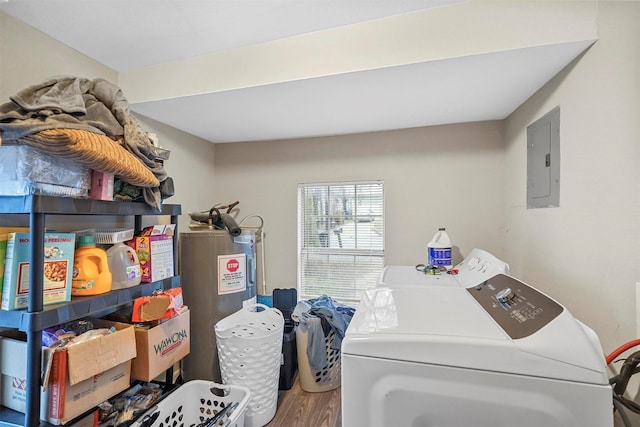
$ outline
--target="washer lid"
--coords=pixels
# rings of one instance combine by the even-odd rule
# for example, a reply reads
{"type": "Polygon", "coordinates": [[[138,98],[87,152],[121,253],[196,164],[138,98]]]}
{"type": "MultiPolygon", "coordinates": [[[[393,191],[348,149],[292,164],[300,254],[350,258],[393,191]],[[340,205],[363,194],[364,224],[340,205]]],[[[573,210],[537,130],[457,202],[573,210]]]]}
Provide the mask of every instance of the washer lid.
{"type": "MultiPolygon", "coordinates": [[[[439,336],[462,337],[504,340],[508,337],[469,295],[467,290],[459,287],[424,286],[422,287],[380,287],[367,291],[361,300],[347,331],[347,336],[363,335],[384,337],[390,335],[414,335],[422,338],[434,335],[439,336]]],[[[420,360],[418,356],[403,355],[402,360],[420,360]]]]}
{"type": "Polygon", "coordinates": [[[597,338],[591,330],[580,323],[565,309],[541,328],[527,334],[523,338],[513,339],[470,293],[476,290],[457,287],[429,286],[413,286],[389,288],[379,287],[366,292],[358,306],[343,340],[341,349],[343,357],[357,356],[464,368],[520,375],[559,379],[602,385],[608,383],[602,350],[597,338]]]}

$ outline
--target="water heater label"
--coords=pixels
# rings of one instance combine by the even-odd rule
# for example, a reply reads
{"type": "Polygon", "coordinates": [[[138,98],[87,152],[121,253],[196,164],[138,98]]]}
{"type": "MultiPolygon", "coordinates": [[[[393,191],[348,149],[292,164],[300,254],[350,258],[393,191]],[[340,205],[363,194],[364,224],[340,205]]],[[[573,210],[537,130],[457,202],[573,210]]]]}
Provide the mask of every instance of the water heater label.
{"type": "Polygon", "coordinates": [[[247,285],[246,276],[246,254],[223,255],[218,255],[218,295],[229,294],[239,292],[246,290],[247,285]]]}

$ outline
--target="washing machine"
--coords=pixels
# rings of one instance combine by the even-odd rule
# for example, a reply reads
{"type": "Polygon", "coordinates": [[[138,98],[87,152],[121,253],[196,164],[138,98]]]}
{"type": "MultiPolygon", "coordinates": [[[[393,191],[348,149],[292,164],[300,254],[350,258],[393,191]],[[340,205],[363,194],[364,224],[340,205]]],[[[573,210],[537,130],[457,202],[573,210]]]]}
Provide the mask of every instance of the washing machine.
{"type": "Polygon", "coordinates": [[[412,266],[391,265],[384,268],[380,275],[377,286],[382,287],[415,286],[448,286],[469,287],[482,282],[495,275],[501,273],[509,274],[509,265],[504,261],[496,257],[487,251],[477,248],[473,248],[463,261],[453,267],[452,270],[456,270],[458,274],[449,274],[445,273],[434,275],[425,273],[416,269],[416,267],[412,266]]]}
{"type": "Polygon", "coordinates": [[[342,421],[344,427],[434,426],[441,427],[613,427],[612,395],[600,342],[594,331],[573,317],[567,309],[548,296],[508,274],[499,273],[468,287],[450,281],[450,286],[434,281],[429,285],[403,284],[387,274],[386,284],[367,291],[359,304],[342,343],[342,421]]]}

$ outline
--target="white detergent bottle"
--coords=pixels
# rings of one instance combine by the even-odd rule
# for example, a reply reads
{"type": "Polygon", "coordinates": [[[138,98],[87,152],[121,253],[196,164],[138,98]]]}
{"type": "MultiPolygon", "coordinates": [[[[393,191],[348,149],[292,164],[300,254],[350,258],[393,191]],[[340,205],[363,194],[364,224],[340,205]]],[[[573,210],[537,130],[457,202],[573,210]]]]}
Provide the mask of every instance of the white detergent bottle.
{"type": "Polygon", "coordinates": [[[428,256],[428,265],[439,267],[444,267],[448,269],[452,269],[452,251],[451,242],[444,228],[439,228],[438,232],[434,236],[427,248],[428,256]]]}
{"type": "Polygon", "coordinates": [[[141,270],[139,260],[134,249],[119,241],[106,251],[109,268],[112,273],[112,290],[121,289],[135,286],[141,283],[141,270]]]}

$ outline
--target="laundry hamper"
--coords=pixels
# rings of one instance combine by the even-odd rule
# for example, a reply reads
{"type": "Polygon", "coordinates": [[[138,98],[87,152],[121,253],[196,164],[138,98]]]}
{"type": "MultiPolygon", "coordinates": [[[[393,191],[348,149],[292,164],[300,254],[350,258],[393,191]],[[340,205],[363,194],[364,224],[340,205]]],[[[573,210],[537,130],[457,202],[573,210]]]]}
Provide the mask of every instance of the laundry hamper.
{"type": "MultiPolygon", "coordinates": [[[[309,336],[308,331],[301,323],[296,330],[296,342],[298,362],[298,372],[300,384],[302,389],[308,392],[324,392],[338,388],[341,384],[341,353],[339,349],[333,349],[332,345],[336,333],[332,330],[324,339],[326,353],[326,364],[315,368],[311,366],[307,352],[309,345],[309,336]]],[[[316,321],[320,322],[320,318],[313,318],[306,321],[316,321]]]]}
{"type": "Polygon", "coordinates": [[[231,427],[244,427],[245,415],[250,399],[250,391],[247,387],[232,385],[223,385],[204,380],[193,380],[185,383],[172,392],[138,419],[132,426],[137,427],[192,427],[208,421],[213,422],[213,418],[227,407],[231,407],[214,425],[223,425],[231,427]],[[237,407],[233,407],[237,402],[237,407]]]}
{"type": "Polygon", "coordinates": [[[216,343],[218,352],[222,380],[225,384],[242,385],[252,392],[245,418],[246,427],[260,427],[268,423],[275,415],[277,404],[284,321],[282,313],[277,309],[261,304],[252,304],[217,322],[215,326],[216,343]]]}

